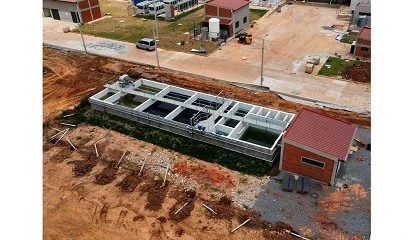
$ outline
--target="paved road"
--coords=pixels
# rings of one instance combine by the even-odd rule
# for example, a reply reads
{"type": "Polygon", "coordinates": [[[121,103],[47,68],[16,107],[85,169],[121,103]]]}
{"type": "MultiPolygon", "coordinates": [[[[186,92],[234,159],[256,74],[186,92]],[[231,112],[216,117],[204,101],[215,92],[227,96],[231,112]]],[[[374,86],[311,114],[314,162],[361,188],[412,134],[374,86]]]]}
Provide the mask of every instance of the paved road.
{"type": "MultiPolygon", "coordinates": [[[[263,85],[268,87],[273,91],[283,93],[291,100],[297,100],[297,98],[304,98],[319,102],[360,112],[370,112],[371,105],[370,96],[370,85],[353,83],[349,81],[319,77],[313,73],[309,75],[304,73],[303,68],[307,58],[314,55],[321,55],[321,63],[327,59],[328,55],[336,52],[345,55],[345,47],[335,40],[336,30],[327,27],[337,23],[334,9],[292,5],[286,5],[280,14],[276,12],[260,20],[249,32],[255,36],[251,45],[241,45],[236,43],[235,39],[207,57],[187,53],[183,53],[159,49],[158,53],[161,67],[227,81],[259,85],[261,77],[261,53],[262,39],[265,38],[264,65],[264,78],[263,85]],[[311,34],[304,34],[294,31],[284,31],[287,27],[311,34]],[[309,49],[308,46],[317,46],[318,41],[321,47],[309,49]],[[310,17],[303,21],[305,15],[310,11],[310,17]],[[243,56],[248,58],[242,61],[243,56]],[[316,23],[311,25],[311,21],[316,23]]],[[[136,49],[134,43],[128,43],[84,35],[83,34],[88,53],[136,62],[142,64],[157,65],[156,52],[149,52],[136,49]]],[[[64,33],[62,27],[67,26],[74,27],[73,23],[59,21],[48,18],[43,18],[43,43],[54,45],[84,52],[80,33],[64,33]]],[[[315,70],[319,70],[319,65],[315,70]]]]}

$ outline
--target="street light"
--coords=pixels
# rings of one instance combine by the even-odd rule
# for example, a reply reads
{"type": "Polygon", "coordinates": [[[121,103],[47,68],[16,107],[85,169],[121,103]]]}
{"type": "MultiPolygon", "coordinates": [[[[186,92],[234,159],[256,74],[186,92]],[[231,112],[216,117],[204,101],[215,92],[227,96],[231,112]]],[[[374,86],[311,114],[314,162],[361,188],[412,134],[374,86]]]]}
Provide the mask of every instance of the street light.
{"type": "Polygon", "coordinates": [[[81,35],[82,40],[84,49],[86,54],[87,52],[87,51],[84,40],[81,28],[81,24],[80,20],[81,14],[78,2],[76,1],[75,3],[77,7],[77,11],[78,13],[77,18],[78,24],[77,24],[79,31],[81,35]]]}
{"type": "Polygon", "coordinates": [[[263,82],[263,68],[264,52],[264,43],[265,39],[263,37],[262,42],[262,48],[261,63],[261,73],[260,86],[262,86],[263,82]]]}
{"type": "Polygon", "coordinates": [[[158,70],[160,67],[158,52],[157,37],[157,35],[156,37],[157,33],[157,11],[155,6],[155,2],[157,1],[153,0],[154,16],[154,23],[153,32],[155,45],[155,49],[157,61],[158,70]]]}

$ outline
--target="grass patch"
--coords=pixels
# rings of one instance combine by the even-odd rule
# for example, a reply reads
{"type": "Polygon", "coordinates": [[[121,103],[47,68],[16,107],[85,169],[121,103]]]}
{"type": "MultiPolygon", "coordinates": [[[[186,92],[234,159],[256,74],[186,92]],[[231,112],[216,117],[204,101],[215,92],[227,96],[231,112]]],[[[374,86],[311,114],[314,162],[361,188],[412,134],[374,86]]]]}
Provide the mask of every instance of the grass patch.
{"type": "Polygon", "coordinates": [[[257,9],[251,9],[249,10],[250,14],[250,21],[256,20],[260,18],[266,14],[267,12],[267,10],[257,9]]]}
{"type": "Polygon", "coordinates": [[[334,57],[329,57],[318,73],[318,75],[331,76],[342,76],[342,72],[349,67],[353,66],[354,64],[359,63],[359,61],[347,60],[342,59],[334,57]],[[330,65],[331,66],[330,68],[326,67],[326,65],[330,65]]]}
{"type": "MultiPolygon", "coordinates": [[[[95,22],[83,25],[82,29],[84,34],[131,43],[136,43],[139,39],[147,37],[153,39],[153,30],[154,16],[144,15],[139,15],[135,17],[128,15],[127,8],[130,4],[126,2],[120,2],[108,0],[101,0],[100,2],[102,13],[109,13],[111,17],[95,22]]],[[[159,48],[181,52],[190,52],[191,48],[198,49],[202,46],[207,50],[206,54],[200,53],[200,55],[207,55],[215,50],[219,47],[215,42],[190,40],[188,35],[193,33],[194,25],[197,29],[201,29],[201,21],[204,16],[204,7],[200,6],[190,11],[177,15],[174,20],[166,21],[159,17],[157,22],[158,28],[158,41],[157,46],[159,48]],[[176,44],[183,41],[184,45],[176,44]]],[[[252,9],[250,12],[250,22],[258,19],[267,12],[264,10],[257,10],[252,9]]],[[[76,28],[73,32],[79,32],[76,28]]]]}
{"type": "Polygon", "coordinates": [[[350,43],[350,44],[354,41],[356,40],[358,32],[349,31],[351,32],[347,32],[340,41],[341,42],[346,43],[350,43]]]}

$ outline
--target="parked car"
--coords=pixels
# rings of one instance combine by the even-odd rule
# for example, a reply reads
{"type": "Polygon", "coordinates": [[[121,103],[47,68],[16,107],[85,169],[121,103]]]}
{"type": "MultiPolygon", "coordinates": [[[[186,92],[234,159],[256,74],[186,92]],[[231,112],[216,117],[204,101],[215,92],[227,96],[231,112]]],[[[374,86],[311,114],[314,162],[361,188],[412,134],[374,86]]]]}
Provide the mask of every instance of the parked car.
{"type": "Polygon", "coordinates": [[[151,51],[155,50],[156,47],[155,40],[150,38],[142,38],[136,43],[136,47],[139,49],[143,49],[151,51]]]}

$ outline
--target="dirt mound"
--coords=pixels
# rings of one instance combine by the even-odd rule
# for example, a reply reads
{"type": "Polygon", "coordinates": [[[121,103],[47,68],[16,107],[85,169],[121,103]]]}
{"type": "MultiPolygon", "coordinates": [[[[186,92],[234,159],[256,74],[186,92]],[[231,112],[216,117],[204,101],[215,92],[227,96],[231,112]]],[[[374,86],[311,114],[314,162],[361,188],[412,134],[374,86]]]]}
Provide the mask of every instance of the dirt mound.
{"type": "Polygon", "coordinates": [[[96,175],[95,183],[101,185],[105,185],[111,183],[116,177],[117,171],[118,173],[118,168],[115,168],[117,162],[110,162],[107,166],[107,167],[102,170],[98,175],[96,175]]]}
{"type": "Polygon", "coordinates": [[[168,190],[169,190],[168,185],[168,180],[166,183],[165,187],[162,187],[163,180],[155,180],[148,178],[149,179],[147,184],[143,186],[142,186],[141,190],[142,192],[146,192],[148,193],[147,198],[147,202],[145,206],[145,209],[153,211],[158,211],[162,209],[162,205],[166,197],[168,190]]]}
{"type": "Polygon", "coordinates": [[[370,83],[371,81],[371,63],[369,62],[362,62],[360,63],[354,64],[353,66],[346,69],[342,74],[343,78],[351,80],[358,82],[366,83],[370,83]]]}
{"type": "Polygon", "coordinates": [[[64,161],[65,159],[69,158],[72,152],[68,147],[63,147],[60,151],[51,158],[51,161],[55,163],[60,163],[64,161]]]}
{"type": "Polygon", "coordinates": [[[117,184],[117,185],[122,191],[127,192],[133,192],[140,182],[141,181],[140,176],[138,176],[139,171],[133,171],[125,177],[122,181],[117,184]]]}
{"type": "Polygon", "coordinates": [[[231,219],[235,216],[236,212],[235,207],[231,205],[232,201],[229,197],[225,196],[222,196],[218,202],[205,202],[206,205],[211,207],[217,214],[214,214],[208,211],[206,213],[206,217],[209,218],[226,219],[230,220],[231,219]]]}
{"type": "MultiPolygon", "coordinates": [[[[84,176],[90,172],[91,172],[93,168],[97,165],[98,161],[93,159],[89,159],[87,160],[70,162],[73,163],[74,163],[73,172],[74,177],[80,177],[84,176]]],[[[69,149],[68,151],[70,151],[69,149]]]]}
{"type": "Polygon", "coordinates": [[[177,202],[171,207],[169,211],[170,211],[169,215],[171,220],[178,222],[183,220],[189,217],[191,213],[194,208],[194,200],[196,195],[196,191],[188,190],[190,191],[186,191],[180,199],[177,199],[177,202]],[[179,209],[182,207],[181,211],[179,209]]]}

